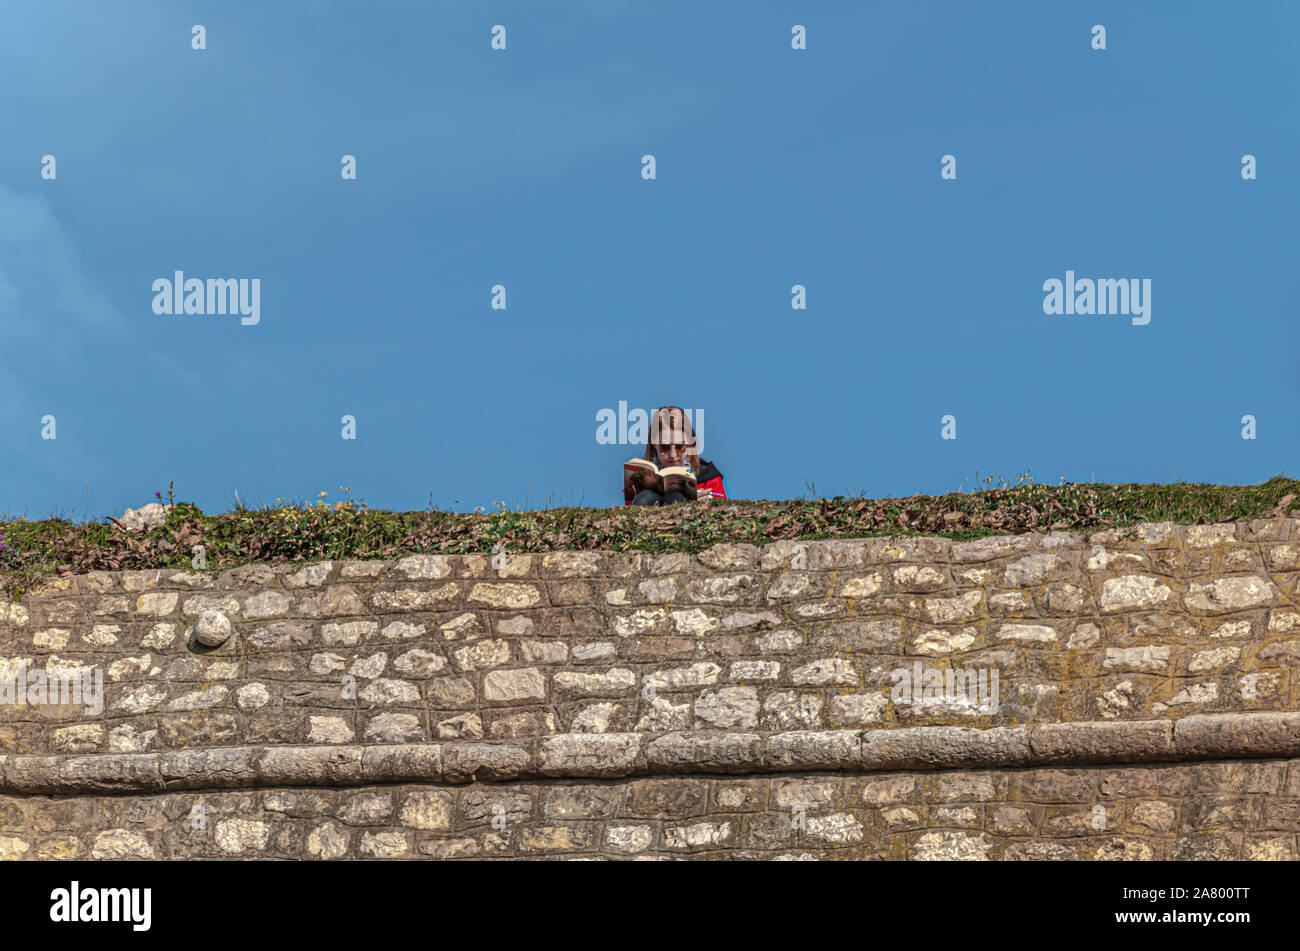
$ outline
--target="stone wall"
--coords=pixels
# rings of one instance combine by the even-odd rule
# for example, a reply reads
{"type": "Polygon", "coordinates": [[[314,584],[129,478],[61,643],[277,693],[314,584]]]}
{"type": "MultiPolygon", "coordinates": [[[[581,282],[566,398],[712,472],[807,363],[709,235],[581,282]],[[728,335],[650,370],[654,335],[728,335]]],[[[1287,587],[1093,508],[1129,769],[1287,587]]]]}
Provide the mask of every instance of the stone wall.
{"type": "Polygon", "coordinates": [[[1245,762],[1051,769],[762,776],[650,778],[613,782],[582,781],[275,789],[64,798],[0,796],[0,858],[318,858],[469,859],[512,858],[704,859],[1078,860],[1295,860],[1300,826],[1300,759],[1245,762]]]}
{"type": "Polygon", "coordinates": [[[0,609],[0,678],[87,670],[103,676],[102,708],[67,702],[0,703],[0,853],[13,857],[142,855],[492,857],[566,856],[1097,858],[1295,857],[1300,805],[1300,684],[1300,519],[1194,526],[1159,524],[1099,532],[992,537],[966,542],[924,537],[719,546],[697,555],[591,552],[482,556],[418,555],[391,560],[246,567],[219,574],[170,570],[63,577],[0,609]],[[225,643],[207,649],[194,638],[199,617],[231,627],[225,643]]]}

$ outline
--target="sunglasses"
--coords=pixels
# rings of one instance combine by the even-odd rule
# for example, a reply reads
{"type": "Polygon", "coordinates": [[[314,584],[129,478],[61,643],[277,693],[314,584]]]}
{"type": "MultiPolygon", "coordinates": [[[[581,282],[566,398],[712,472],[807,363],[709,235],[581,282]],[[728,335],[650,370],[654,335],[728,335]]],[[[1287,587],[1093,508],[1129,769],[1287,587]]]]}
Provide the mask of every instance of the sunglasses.
{"type": "Polygon", "coordinates": [[[656,445],[656,449],[660,452],[676,451],[681,452],[687,448],[687,444],[674,444],[661,445],[656,445]]]}

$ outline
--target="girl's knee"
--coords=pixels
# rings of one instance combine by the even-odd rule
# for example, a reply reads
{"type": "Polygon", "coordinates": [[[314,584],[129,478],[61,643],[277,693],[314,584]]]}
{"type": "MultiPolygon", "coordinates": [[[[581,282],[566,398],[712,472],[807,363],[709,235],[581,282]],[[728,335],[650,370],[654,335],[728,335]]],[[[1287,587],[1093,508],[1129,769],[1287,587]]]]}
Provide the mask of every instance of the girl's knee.
{"type": "Polygon", "coordinates": [[[664,497],[657,492],[649,489],[642,489],[632,500],[632,505],[659,505],[664,503],[664,497]]]}

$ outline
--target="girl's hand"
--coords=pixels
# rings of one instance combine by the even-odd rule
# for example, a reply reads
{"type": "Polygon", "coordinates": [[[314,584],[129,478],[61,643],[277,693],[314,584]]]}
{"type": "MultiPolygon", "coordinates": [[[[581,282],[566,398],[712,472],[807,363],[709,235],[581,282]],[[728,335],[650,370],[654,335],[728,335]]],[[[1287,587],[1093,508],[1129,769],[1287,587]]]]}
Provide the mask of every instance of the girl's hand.
{"type": "Polygon", "coordinates": [[[702,501],[710,499],[713,497],[711,489],[700,489],[697,494],[697,501],[702,501]]]}

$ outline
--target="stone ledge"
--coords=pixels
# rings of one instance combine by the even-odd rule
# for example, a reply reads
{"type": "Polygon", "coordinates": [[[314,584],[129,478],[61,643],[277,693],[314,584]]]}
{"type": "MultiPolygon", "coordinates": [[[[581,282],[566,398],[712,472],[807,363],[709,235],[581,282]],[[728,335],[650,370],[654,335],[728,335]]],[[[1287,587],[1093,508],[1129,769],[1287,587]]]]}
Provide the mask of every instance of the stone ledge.
{"type": "Polygon", "coordinates": [[[725,542],[696,553],[672,552],[659,554],[612,550],[509,553],[494,564],[491,553],[442,554],[414,553],[383,559],[344,558],[306,562],[251,563],[219,571],[158,568],[89,572],[42,579],[26,596],[69,597],[115,593],[232,591],[247,587],[304,595],[351,583],[398,584],[458,582],[468,596],[476,582],[483,585],[475,602],[490,605],[514,595],[514,586],[573,579],[627,580],[688,572],[698,566],[713,572],[751,571],[770,572],[796,568],[795,561],[813,571],[883,567],[911,561],[943,563],[971,567],[1008,556],[1092,550],[1099,546],[1118,552],[1185,548],[1195,552],[1220,545],[1285,544],[1300,540],[1300,515],[1283,515],[1216,523],[1143,522],[1117,528],[1090,527],[1066,531],[1036,531],[955,541],[942,536],[890,534],[851,538],[770,541],[761,545],[725,542]]]}
{"type": "Polygon", "coordinates": [[[798,771],[886,772],[975,768],[1011,768],[1300,757],[1300,712],[1269,712],[1189,715],[1180,719],[1127,722],[1085,722],[983,729],[943,726],[864,731],[849,730],[729,733],[690,731],[663,733],[564,734],[513,742],[465,741],[395,745],[246,746],[152,753],[49,756],[0,755],[0,794],[150,793],[184,790],[280,787],[343,787],[390,783],[463,784],[482,780],[503,781],[561,778],[604,779],[673,774],[761,774],[798,771]]]}

